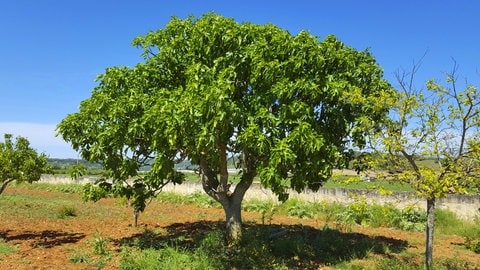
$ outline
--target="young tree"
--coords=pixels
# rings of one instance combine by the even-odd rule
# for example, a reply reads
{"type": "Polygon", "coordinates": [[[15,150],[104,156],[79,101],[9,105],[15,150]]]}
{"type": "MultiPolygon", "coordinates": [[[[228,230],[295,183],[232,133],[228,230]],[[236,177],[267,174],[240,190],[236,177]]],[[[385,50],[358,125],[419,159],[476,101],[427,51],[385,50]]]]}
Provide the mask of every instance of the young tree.
{"type": "Polygon", "coordinates": [[[229,240],[238,240],[241,236],[241,203],[255,176],[259,176],[262,185],[271,189],[282,200],[287,200],[289,187],[299,192],[306,188],[316,190],[331,176],[333,167],[345,157],[348,147],[354,145],[362,146],[365,142],[364,135],[373,126],[382,122],[389,108],[388,100],[392,97],[392,88],[382,77],[382,72],[369,51],[358,51],[330,36],[322,41],[304,31],[295,36],[273,25],[240,24],[231,19],[214,14],[207,14],[200,18],[172,19],[165,28],[136,38],[133,44],[142,48],[145,61],[132,68],[122,67],[109,68],[98,78],[99,84],[93,91],[92,97],[81,103],[79,112],[68,115],[58,126],[59,133],[88,160],[101,161],[109,171],[114,185],[126,190],[121,181],[137,176],[138,167],[145,162],[152,162],[150,171],[136,182],[151,189],[163,186],[169,180],[181,180],[173,167],[176,161],[186,159],[199,166],[204,191],[221,204],[225,212],[229,240]],[[233,186],[229,181],[227,161],[231,155],[240,156],[241,180],[233,186]]]}
{"type": "Polygon", "coordinates": [[[451,73],[447,73],[446,83],[450,86],[446,87],[434,80],[427,81],[427,91],[417,90],[414,85],[415,74],[418,70],[419,65],[414,65],[410,73],[396,74],[400,87],[398,102],[395,107],[393,120],[382,138],[383,144],[389,152],[387,157],[398,171],[403,171],[398,175],[399,179],[412,185],[420,196],[426,199],[427,209],[425,264],[425,269],[433,269],[433,258],[434,213],[436,200],[454,192],[462,193],[466,191],[470,183],[477,181],[480,174],[480,150],[478,141],[480,122],[480,94],[477,87],[468,84],[463,90],[458,89],[458,81],[456,75],[456,65],[451,73]],[[436,162],[435,167],[422,165],[419,159],[424,157],[433,158],[436,162]]]}
{"type": "Polygon", "coordinates": [[[47,163],[47,157],[43,154],[38,154],[35,149],[30,148],[29,142],[26,138],[18,137],[13,140],[11,134],[4,134],[4,142],[0,142],[0,195],[5,190],[8,184],[14,181],[21,182],[30,182],[38,181],[43,173],[49,172],[50,169],[47,163]]]}

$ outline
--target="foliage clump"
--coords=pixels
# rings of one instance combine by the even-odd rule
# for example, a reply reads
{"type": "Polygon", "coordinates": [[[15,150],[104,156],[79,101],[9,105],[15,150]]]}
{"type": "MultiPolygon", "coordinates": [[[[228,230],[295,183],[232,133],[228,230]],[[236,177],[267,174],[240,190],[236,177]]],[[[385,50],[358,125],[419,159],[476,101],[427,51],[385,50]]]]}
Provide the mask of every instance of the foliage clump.
{"type": "Polygon", "coordinates": [[[0,142],[0,194],[4,191],[8,184],[14,181],[18,183],[23,182],[31,183],[39,180],[42,174],[50,171],[48,164],[47,156],[44,154],[38,154],[36,150],[30,147],[30,143],[25,137],[18,137],[13,139],[11,134],[4,134],[4,142],[0,142]]]}

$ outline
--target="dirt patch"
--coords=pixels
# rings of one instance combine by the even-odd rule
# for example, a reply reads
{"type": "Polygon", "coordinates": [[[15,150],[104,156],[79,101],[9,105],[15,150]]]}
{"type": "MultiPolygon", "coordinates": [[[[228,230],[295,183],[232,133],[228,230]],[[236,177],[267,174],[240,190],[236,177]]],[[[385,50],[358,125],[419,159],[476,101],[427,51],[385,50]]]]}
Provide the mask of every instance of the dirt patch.
{"type": "MultiPolygon", "coordinates": [[[[192,205],[170,204],[152,202],[140,217],[138,227],[132,227],[132,209],[118,204],[118,200],[105,199],[95,203],[84,203],[78,195],[13,187],[8,187],[5,193],[6,197],[15,195],[32,198],[32,201],[16,202],[11,206],[0,211],[0,236],[7,244],[16,246],[17,251],[9,254],[0,254],[0,269],[96,269],[101,262],[104,269],[117,269],[122,245],[144,233],[146,229],[194,235],[223,226],[224,218],[223,209],[213,208],[203,208],[192,205]],[[97,239],[107,239],[111,257],[108,261],[86,264],[82,263],[82,254],[91,253],[93,242],[97,239]],[[62,205],[45,206],[41,201],[47,202],[52,198],[73,205],[76,212],[74,217],[57,218],[49,212],[58,210],[62,205]],[[35,213],[45,214],[44,218],[31,215],[35,213]]],[[[353,239],[364,238],[380,242],[392,248],[400,247],[406,251],[398,254],[410,254],[405,260],[422,261],[424,235],[420,233],[412,233],[386,228],[367,228],[356,225],[346,236],[353,239]]],[[[480,266],[480,256],[463,248],[464,239],[457,236],[443,236],[436,239],[434,251],[436,259],[456,259],[480,266]]],[[[296,233],[296,226],[302,226],[303,230],[307,227],[313,231],[326,225],[321,221],[313,219],[302,219],[275,215],[270,226],[288,226],[292,233],[296,233]]],[[[260,214],[243,212],[243,219],[248,226],[261,225],[260,214]]],[[[11,202],[0,196],[0,206],[4,207],[11,202]]],[[[96,258],[90,258],[93,262],[96,258]]]]}

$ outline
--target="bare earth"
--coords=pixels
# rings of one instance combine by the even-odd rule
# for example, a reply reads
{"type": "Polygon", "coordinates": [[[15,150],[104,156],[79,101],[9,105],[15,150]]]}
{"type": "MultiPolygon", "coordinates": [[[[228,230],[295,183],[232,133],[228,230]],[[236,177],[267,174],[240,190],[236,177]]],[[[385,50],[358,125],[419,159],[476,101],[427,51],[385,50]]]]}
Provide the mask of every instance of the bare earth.
{"type": "MultiPolygon", "coordinates": [[[[41,198],[62,198],[68,203],[73,203],[77,212],[75,217],[61,219],[36,217],[27,215],[29,208],[42,207],[35,203],[17,203],[18,211],[9,209],[8,213],[0,212],[0,238],[4,239],[6,243],[18,247],[16,252],[5,254],[0,254],[0,269],[96,269],[90,264],[70,262],[74,254],[91,253],[93,239],[100,237],[109,239],[109,248],[112,258],[103,269],[117,269],[120,256],[121,247],[120,243],[126,239],[131,239],[148,229],[160,231],[166,228],[176,228],[194,234],[209,227],[199,228],[199,221],[204,221],[210,224],[223,224],[224,217],[222,209],[212,208],[202,208],[191,205],[163,204],[153,201],[139,219],[140,226],[135,228],[131,226],[132,209],[118,204],[118,200],[105,199],[95,203],[84,203],[78,195],[21,188],[17,187],[8,187],[4,194],[26,194],[30,197],[41,198]]],[[[422,261],[424,235],[420,233],[414,233],[386,228],[370,228],[355,226],[352,231],[374,237],[382,237],[407,241],[406,253],[415,254],[403,260],[422,261]]],[[[436,237],[434,251],[436,259],[452,258],[480,266],[480,255],[467,250],[463,246],[464,238],[456,236],[436,237]]],[[[272,224],[292,225],[300,224],[321,228],[324,224],[319,221],[311,219],[301,219],[284,216],[274,215],[272,224]]],[[[243,212],[243,218],[245,222],[261,223],[260,214],[243,212]]],[[[317,269],[330,269],[320,265],[317,269]]],[[[0,205],[4,203],[0,195],[0,205]]]]}

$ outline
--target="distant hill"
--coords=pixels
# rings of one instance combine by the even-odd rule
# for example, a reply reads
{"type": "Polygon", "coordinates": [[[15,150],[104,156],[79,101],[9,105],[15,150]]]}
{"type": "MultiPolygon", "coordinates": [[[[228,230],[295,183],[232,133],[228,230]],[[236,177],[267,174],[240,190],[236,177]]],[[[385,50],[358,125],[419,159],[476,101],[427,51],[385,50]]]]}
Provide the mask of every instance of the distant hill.
{"type": "MultiPolygon", "coordinates": [[[[103,165],[99,162],[95,163],[80,159],[70,159],[48,158],[48,162],[52,167],[56,171],[66,171],[74,165],[79,163],[84,164],[88,171],[98,171],[103,170],[103,165]]],[[[198,169],[198,165],[193,165],[189,160],[185,160],[175,164],[175,169],[180,170],[194,170],[198,169]]],[[[235,168],[239,160],[238,157],[228,157],[228,168],[235,168]]],[[[150,166],[145,166],[140,169],[142,171],[148,171],[150,168],[150,166]]]]}

